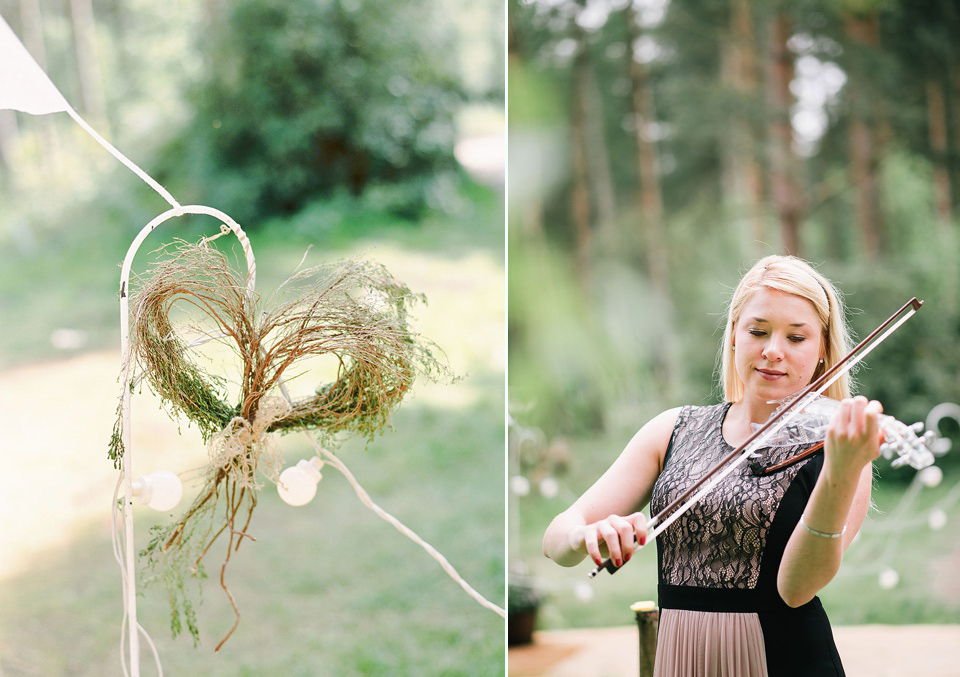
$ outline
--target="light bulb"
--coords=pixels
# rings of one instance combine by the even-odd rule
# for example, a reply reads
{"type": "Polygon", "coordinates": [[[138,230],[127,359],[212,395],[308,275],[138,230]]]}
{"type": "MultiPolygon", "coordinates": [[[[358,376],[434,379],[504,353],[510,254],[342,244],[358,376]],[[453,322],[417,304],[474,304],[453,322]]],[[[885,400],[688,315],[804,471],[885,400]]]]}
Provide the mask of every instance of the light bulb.
{"type": "Polygon", "coordinates": [[[529,480],[525,477],[521,475],[517,475],[510,478],[510,485],[511,491],[518,496],[525,496],[529,495],[531,489],[529,480]]]}
{"type": "Polygon", "coordinates": [[[574,594],[577,600],[583,602],[588,602],[593,601],[595,594],[594,587],[586,582],[578,582],[574,588],[574,594]]]}
{"type": "Polygon", "coordinates": [[[541,495],[546,498],[555,498],[559,493],[559,484],[555,478],[551,477],[546,477],[540,481],[539,490],[541,495]]]}
{"type": "Polygon", "coordinates": [[[942,469],[936,466],[929,466],[918,471],[920,483],[929,488],[934,488],[940,484],[943,478],[943,473],[942,469]]]}
{"type": "Polygon", "coordinates": [[[182,483],[178,476],[168,471],[158,471],[149,475],[143,476],[132,483],[133,496],[153,509],[161,512],[171,510],[178,505],[182,497],[183,490],[182,483]]]}
{"type": "Polygon", "coordinates": [[[928,515],[928,525],[931,530],[939,530],[945,527],[948,521],[948,516],[946,512],[939,508],[933,508],[928,515]]]}
{"type": "Polygon", "coordinates": [[[882,589],[889,590],[897,586],[900,578],[898,572],[892,568],[888,567],[884,567],[881,571],[878,578],[878,584],[882,589]]]}
{"type": "Polygon", "coordinates": [[[315,496],[317,489],[317,485],[322,477],[320,470],[324,462],[317,457],[307,460],[301,460],[294,466],[287,468],[280,474],[277,486],[278,492],[282,500],[286,503],[293,506],[301,506],[310,502],[315,496]]]}

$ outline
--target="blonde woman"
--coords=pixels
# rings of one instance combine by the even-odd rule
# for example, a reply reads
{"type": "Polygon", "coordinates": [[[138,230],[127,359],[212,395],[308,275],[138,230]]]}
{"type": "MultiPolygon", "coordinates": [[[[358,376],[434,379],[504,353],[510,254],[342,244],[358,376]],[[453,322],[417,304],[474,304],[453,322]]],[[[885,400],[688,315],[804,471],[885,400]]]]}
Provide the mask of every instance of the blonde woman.
{"type": "MultiPolygon", "coordinates": [[[[658,538],[660,628],[655,666],[658,677],[828,676],[844,674],[828,620],[816,594],[836,576],[844,552],[862,524],[871,498],[871,462],[879,455],[878,402],[851,396],[849,380],[843,376],[825,394],[842,402],[829,427],[823,451],[764,475],[742,465],[658,538]]],[[[753,433],[752,424],[766,422],[780,400],[802,389],[849,351],[851,343],[841,299],[833,285],[807,263],[795,257],[772,256],[759,260],[741,280],[730,303],[720,358],[720,375],[725,402],[709,406],[686,406],[662,412],[639,430],[612,466],[571,507],[552,520],[543,538],[544,554],[563,566],[574,566],[587,555],[599,565],[607,555],[620,567],[647,538],[643,506],[656,514],[753,433]]],[[[796,455],[803,446],[767,450],[764,462],[778,463],[796,455]]]]}

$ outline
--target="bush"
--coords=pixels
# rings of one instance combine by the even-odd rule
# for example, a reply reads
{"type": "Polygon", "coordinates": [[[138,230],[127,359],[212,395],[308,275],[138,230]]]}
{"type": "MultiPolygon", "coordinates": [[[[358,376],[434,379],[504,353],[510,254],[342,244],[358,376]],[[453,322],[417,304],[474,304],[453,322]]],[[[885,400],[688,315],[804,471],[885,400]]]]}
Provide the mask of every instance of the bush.
{"type": "Polygon", "coordinates": [[[431,4],[403,0],[386,6],[358,3],[318,3],[308,0],[266,4],[259,0],[243,0],[229,5],[222,16],[216,17],[205,37],[211,67],[194,91],[195,118],[167,147],[160,162],[160,174],[174,184],[186,178],[175,194],[230,205],[232,216],[251,224],[270,216],[294,214],[310,201],[344,188],[357,197],[371,190],[373,200],[408,218],[416,218],[426,201],[425,178],[453,166],[454,115],[462,99],[450,53],[454,48],[431,4]]]}

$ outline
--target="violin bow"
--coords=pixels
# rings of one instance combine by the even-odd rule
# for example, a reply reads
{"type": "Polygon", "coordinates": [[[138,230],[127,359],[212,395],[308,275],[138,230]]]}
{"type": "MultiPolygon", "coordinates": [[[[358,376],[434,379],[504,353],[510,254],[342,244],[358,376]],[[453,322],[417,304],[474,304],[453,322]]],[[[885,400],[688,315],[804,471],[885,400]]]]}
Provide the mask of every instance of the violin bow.
{"type": "MultiPolygon", "coordinates": [[[[828,387],[862,360],[922,307],[923,302],[913,297],[853,348],[850,352],[806,387],[788,403],[777,411],[742,444],[727,455],[683,493],[647,522],[648,530],[646,542],[650,542],[654,539],[729,475],[779,430],[802,411],[807,405],[821,395],[828,387]]],[[[602,570],[607,570],[611,575],[619,569],[609,557],[590,573],[588,577],[593,578],[602,570]]]]}

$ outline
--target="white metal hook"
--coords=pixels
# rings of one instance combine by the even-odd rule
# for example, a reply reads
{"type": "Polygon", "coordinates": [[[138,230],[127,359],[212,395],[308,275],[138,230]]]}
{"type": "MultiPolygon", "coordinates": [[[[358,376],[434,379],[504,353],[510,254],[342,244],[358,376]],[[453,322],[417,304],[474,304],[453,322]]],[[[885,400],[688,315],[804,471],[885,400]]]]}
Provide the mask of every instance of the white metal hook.
{"type": "Polygon", "coordinates": [[[247,294],[249,300],[253,301],[256,272],[256,266],[251,244],[246,234],[237,222],[222,211],[203,205],[177,205],[171,209],[157,216],[141,229],[127,250],[121,269],[120,284],[120,313],[121,357],[123,365],[121,407],[123,457],[120,466],[121,477],[124,482],[125,492],[122,508],[124,517],[125,547],[124,560],[121,565],[124,570],[124,603],[126,611],[130,668],[133,677],[139,677],[140,648],[137,615],[137,609],[133,506],[140,487],[134,487],[133,458],[131,439],[131,418],[130,413],[132,356],[130,352],[129,307],[129,279],[134,257],[147,236],[170,219],[188,214],[213,216],[228,227],[240,241],[245,257],[248,271],[247,294]]]}

